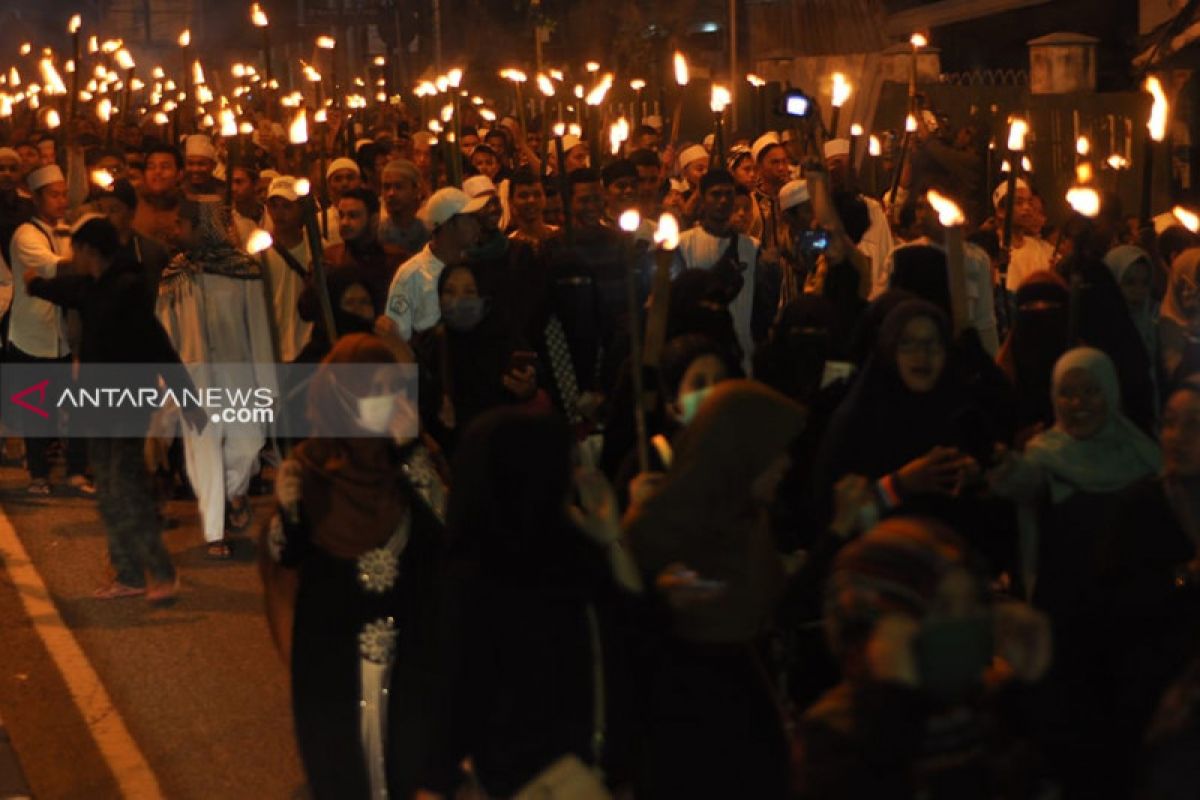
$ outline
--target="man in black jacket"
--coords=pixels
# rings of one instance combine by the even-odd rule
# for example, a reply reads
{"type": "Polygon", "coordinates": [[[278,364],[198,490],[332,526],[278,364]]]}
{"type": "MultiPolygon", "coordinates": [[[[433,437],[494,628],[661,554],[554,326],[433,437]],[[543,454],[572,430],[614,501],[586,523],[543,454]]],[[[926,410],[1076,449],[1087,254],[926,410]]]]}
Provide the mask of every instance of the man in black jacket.
{"type": "MultiPolygon", "coordinates": [[[[120,257],[121,244],[117,230],[106,218],[95,215],[78,224],[72,234],[72,272],[52,278],[39,278],[34,270],[24,272],[27,293],[63,307],[78,309],[83,326],[79,355],[85,375],[89,364],[165,364],[160,377],[179,394],[196,391],[166,334],[145,301],[147,292],[144,273],[135,261],[120,257]]],[[[94,470],[98,504],[108,532],[109,555],[115,575],[112,581],[95,592],[97,599],[113,599],[142,595],[152,602],[172,601],[179,590],[178,577],[161,538],[161,528],[149,474],[143,460],[145,438],[141,437],[90,438],[90,458],[94,470]]],[[[185,420],[199,431],[208,422],[204,412],[193,406],[184,411],[185,420]]],[[[148,424],[150,408],[144,413],[148,424]]]]}

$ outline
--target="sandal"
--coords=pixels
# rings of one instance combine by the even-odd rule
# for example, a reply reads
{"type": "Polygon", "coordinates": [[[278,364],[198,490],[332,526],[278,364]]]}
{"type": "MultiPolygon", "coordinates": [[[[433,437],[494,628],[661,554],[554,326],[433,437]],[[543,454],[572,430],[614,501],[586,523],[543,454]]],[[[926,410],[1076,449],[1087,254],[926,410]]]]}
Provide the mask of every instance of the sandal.
{"type": "Polygon", "coordinates": [[[231,545],[227,542],[222,540],[210,543],[206,549],[206,558],[213,560],[230,560],[234,554],[231,545]]]}
{"type": "Polygon", "coordinates": [[[228,531],[232,533],[243,533],[249,528],[253,518],[253,511],[248,501],[244,500],[239,508],[230,504],[227,514],[226,526],[228,531]]]}
{"type": "Polygon", "coordinates": [[[114,579],[112,582],[105,586],[96,589],[93,593],[93,597],[97,599],[108,600],[119,599],[144,595],[146,591],[145,587],[136,587],[126,585],[114,579]]]}
{"type": "Polygon", "coordinates": [[[172,602],[177,599],[181,586],[181,582],[177,572],[175,577],[169,581],[153,583],[148,587],[145,593],[146,599],[150,604],[164,604],[172,602]]]}

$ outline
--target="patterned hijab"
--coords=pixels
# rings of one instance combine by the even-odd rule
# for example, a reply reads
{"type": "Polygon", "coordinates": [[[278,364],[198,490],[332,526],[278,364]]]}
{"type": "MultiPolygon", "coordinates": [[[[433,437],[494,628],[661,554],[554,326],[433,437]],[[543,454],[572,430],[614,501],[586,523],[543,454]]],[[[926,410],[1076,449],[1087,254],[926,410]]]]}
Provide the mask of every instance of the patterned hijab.
{"type": "Polygon", "coordinates": [[[232,233],[232,220],[229,208],[214,198],[203,197],[196,199],[187,199],[181,202],[178,214],[194,227],[194,241],[191,246],[176,255],[164,270],[163,283],[170,288],[183,276],[194,277],[202,273],[215,274],[238,279],[261,279],[261,269],[258,261],[236,247],[232,233]]]}

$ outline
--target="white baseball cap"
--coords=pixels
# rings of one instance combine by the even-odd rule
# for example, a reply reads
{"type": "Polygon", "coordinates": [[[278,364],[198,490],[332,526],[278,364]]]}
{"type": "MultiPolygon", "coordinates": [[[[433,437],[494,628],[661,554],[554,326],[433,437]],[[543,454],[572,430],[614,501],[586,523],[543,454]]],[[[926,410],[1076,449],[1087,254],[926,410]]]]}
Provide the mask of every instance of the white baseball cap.
{"type": "Polygon", "coordinates": [[[785,184],[781,189],[779,195],[779,205],[781,211],[785,211],[793,207],[810,201],[810,196],[806,180],[793,180],[785,184]]]}
{"type": "Polygon", "coordinates": [[[485,175],[474,175],[464,180],[462,189],[469,197],[474,198],[497,194],[497,189],[493,181],[485,175]]]}
{"type": "Polygon", "coordinates": [[[487,196],[471,198],[462,190],[452,187],[446,187],[429,196],[418,215],[428,230],[434,230],[460,214],[472,214],[481,211],[490,200],[487,196]]]}
{"type": "Polygon", "coordinates": [[[269,186],[267,195],[268,199],[275,197],[281,197],[291,202],[297,202],[300,196],[296,191],[295,185],[296,179],[291,176],[281,176],[273,179],[269,186]]]}

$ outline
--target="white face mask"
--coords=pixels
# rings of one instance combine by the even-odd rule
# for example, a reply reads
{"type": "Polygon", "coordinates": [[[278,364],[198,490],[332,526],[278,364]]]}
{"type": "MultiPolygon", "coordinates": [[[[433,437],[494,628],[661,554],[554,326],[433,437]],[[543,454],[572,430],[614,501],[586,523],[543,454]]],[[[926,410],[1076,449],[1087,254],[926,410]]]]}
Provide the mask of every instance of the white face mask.
{"type": "Polygon", "coordinates": [[[357,398],[357,409],[356,420],[359,426],[368,431],[375,434],[381,434],[387,432],[394,413],[397,394],[383,394],[357,398]]]}

